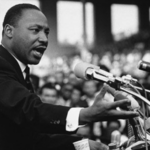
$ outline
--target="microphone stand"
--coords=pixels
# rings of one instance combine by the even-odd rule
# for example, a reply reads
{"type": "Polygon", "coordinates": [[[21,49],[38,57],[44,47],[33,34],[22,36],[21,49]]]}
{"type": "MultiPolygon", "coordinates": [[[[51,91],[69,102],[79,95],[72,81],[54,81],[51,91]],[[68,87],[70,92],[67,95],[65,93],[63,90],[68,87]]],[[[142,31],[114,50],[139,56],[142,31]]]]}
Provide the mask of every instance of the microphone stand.
{"type": "Polygon", "coordinates": [[[121,90],[125,92],[135,96],[136,97],[137,97],[143,101],[148,105],[150,106],[150,101],[149,101],[144,97],[143,96],[136,93],[132,91],[130,91],[120,86],[120,90],[121,90]]]}
{"type": "MultiPolygon", "coordinates": [[[[133,85],[132,86],[137,89],[142,91],[143,89],[137,86],[133,85]]],[[[146,89],[144,90],[148,93],[150,93],[150,90],[146,89]]]]}
{"type": "MultiPolygon", "coordinates": [[[[144,118],[144,130],[143,127],[139,119],[139,117],[135,117],[135,118],[129,120],[133,128],[134,134],[135,134],[134,139],[135,139],[135,143],[131,145],[127,145],[127,146],[126,150],[129,150],[133,148],[131,147],[136,147],[140,150],[140,147],[144,147],[144,143],[145,145],[146,150],[148,150],[148,144],[150,144],[150,134],[146,131],[145,124],[145,115],[144,118]]],[[[128,90],[123,87],[119,85],[118,88],[120,90],[130,94],[138,98],[144,102],[148,105],[150,106],[150,101],[149,101],[144,97],[141,95],[130,90],[128,90]]],[[[132,137],[128,140],[128,144],[129,144],[131,139],[133,139],[133,137],[132,137]]],[[[132,87],[136,88],[136,87],[129,83],[127,84],[130,85],[132,87]]]]}
{"type": "MultiPolygon", "coordinates": [[[[86,72],[86,79],[93,79],[99,81],[108,83],[109,85],[118,90],[120,90],[130,94],[138,98],[144,102],[148,105],[150,106],[150,101],[149,101],[144,97],[138,93],[133,92],[133,91],[128,90],[122,86],[124,85],[128,86],[127,85],[131,87],[139,90],[143,90],[142,88],[135,86],[131,84],[132,81],[137,82],[137,80],[132,78],[131,76],[127,76],[123,78],[119,77],[115,77],[112,75],[102,70],[100,70],[88,69],[86,72]]],[[[126,145],[129,146],[126,150],[131,150],[133,147],[137,149],[135,150],[140,150],[142,145],[143,147],[145,143],[145,146],[146,150],[148,149],[147,141],[148,142],[150,147],[150,133],[147,132],[145,128],[143,130],[143,125],[142,125],[139,117],[134,117],[136,118],[130,119],[130,123],[132,124],[135,136],[130,138],[128,142],[130,143],[131,138],[135,138],[135,143],[134,143],[131,145],[126,145]]],[[[145,113],[144,115],[144,126],[145,124],[145,113]]],[[[148,90],[144,90],[149,93],[150,93],[150,91],[148,90]]]]}

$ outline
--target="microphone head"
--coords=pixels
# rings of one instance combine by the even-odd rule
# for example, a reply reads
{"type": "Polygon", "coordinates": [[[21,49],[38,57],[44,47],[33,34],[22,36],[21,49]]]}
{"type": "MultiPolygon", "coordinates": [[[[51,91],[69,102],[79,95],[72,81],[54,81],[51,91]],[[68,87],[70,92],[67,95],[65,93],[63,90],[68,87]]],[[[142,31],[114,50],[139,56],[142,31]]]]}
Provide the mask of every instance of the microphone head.
{"type": "MultiPolygon", "coordinates": [[[[116,91],[114,97],[116,98],[113,100],[117,101],[123,99],[129,99],[131,101],[131,105],[130,105],[132,109],[139,109],[140,107],[139,102],[138,104],[137,100],[134,99],[132,95],[126,93],[126,94],[120,91],[116,91]]],[[[127,106],[124,106],[123,109],[126,109],[127,106]]]]}
{"type": "Polygon", "coordinates": [[[114,130],[111,134],[111,143],[116,143],[117,145],[116,144],[117,147],[120,146],[121,138],[121,134],[119,130],[114,130]]]}
{"type": "Polygon", "coordinates": [[[150,62],[145,62],[147,61],[140,60],[137,67],[141,70],[145,71],[150,72],[150,62]]]}
{"type": "Polygon", "coordinates": [[[146,128],[148,131],[149,133],[150,131],[150,117],[146,119],[146,124],[145,122],[146,128]]]}
{"type": "Polygon", "coordinates": [[[87,77],[86,74],[87,69],[98,69],[96,70],[101,69],[99,67],[92,64],[91,64],[84,62],[80,62],[77,64],[76,65],[74,68],[74,74],[79,78],[87,80],[89,79],[87,77]]]}
{"type": "Polygon", "coordinates": [[[137,67],[140,69],[141,69],[142,60],[141,59],[138,63],[137,67]]]}

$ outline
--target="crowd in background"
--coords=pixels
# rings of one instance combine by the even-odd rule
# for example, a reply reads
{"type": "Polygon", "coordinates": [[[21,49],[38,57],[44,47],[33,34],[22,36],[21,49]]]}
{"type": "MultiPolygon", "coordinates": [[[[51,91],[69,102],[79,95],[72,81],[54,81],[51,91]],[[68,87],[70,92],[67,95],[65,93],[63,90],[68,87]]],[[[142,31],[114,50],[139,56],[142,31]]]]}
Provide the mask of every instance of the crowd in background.
{"type": "MultiPolygon", "coordinates": [[[[75,107],[87,107],[93,105],[95,95],[101,88],[104,82],[100,82],[92,80],[88,81],[77,78],[74,73],[73,70],[76,64],[80,61],[84,61],[98,66],[102,69],[113,74],[115,76],[119,76],[130,75],[138,80],[145,88],[149,89],[150,83],[149,73],[144,71],[139,70],[138,66],[139,60],[144,60],[150,63],[150,51],[147,42],[149,39],[149,33],[145,32],[140,34],[133,38],[133,37],[121,43],[121,44],[124,45],[121,49],[119,43],[103,47],[108,50],[103,50],[103,54],[96,54],[89,51],[84,51],[77,55],[70,57],[65,56],[52,59],[47,62],[46,65],[40,66],[40,68],[36,73],[33,67],[32,72],[32,81],[37,93],[41,98],[41,100],[45,103],[75,107]]],[[[90,125],[86,125],[79,130],[78,135],[90,138],[95,140],[99,140],[107,144],[111,142],[111,133],[116,130],[121,133],[122,142],[127,139],[127,125],[126,120],[113,120],[115,121],[103,122],[98,122],[90,125]]],[[[106,94],[105,99],[109,101],[113,101],[113,97],[109,94],[106,94]]]]}

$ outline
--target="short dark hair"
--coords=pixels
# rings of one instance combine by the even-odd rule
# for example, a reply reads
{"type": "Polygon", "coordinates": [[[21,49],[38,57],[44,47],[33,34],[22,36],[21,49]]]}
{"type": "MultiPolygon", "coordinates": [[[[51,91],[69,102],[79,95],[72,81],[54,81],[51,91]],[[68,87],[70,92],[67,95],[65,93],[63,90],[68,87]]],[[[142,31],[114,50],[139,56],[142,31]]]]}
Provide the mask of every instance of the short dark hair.
{"type": "Polygon", "coordinates": [[[33,9],[41,11],[37,6],[31,4],[25,3],[21,3],[23,4],[19,4],[15,5],[9,9],[6,13],[5,18],[4,16],[3,26],[3,30],[6,24],[8,24],[13,26],[17,26],[16,25],[18,21],[22,15],[23,10],[29,9],[33,9]]]}
{"type": "Polygon", "coordinates": [[[40,86],[39,93],[41,95],[43,91],[43,89],[47,88],[50,89],[54,89],[57,93],[58,95],[58,90],[56,89],[56,85],[50,82],[46,82],[41,88],[40,86]]]}

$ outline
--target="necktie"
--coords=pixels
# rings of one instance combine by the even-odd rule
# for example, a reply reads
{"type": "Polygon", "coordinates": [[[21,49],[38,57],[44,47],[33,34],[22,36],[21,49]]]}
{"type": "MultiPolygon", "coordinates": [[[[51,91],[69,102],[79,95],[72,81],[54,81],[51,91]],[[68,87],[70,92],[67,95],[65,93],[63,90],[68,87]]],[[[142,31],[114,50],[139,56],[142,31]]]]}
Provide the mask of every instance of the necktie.
{"type": "Polygon", "coordinates": [[[34,90],[32,84],[30,80],[30,69],[27,65],[24,71],[26,74],[26,75],[25,79],[27,87],[30,92],[30,93],[34,93],[34,90]]]}

